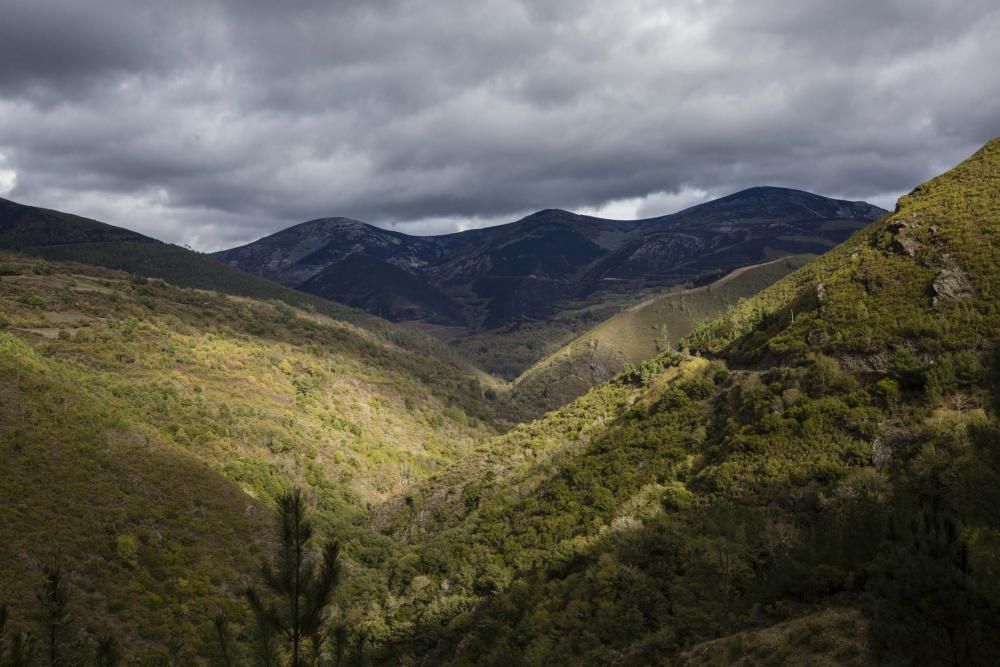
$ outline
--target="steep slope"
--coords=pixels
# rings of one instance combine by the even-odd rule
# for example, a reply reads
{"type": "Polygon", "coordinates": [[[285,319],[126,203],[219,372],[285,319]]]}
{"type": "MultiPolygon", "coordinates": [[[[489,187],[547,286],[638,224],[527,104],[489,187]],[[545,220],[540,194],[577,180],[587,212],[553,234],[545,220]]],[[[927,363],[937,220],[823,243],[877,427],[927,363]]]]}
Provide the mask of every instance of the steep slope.
{"type": "Polygon", "coordinates": [[[447,325],[462,322],[464,318],[463,307],[458,303],[424,280],[394,265],[380,259],[365,255],[351,255],[321,271],[304,282],[298,288],[305,292],[371,312],[394,321],[422,320],[430,323],[447,325]]]}
{"type": "Polygon", "coordinates": [[[515,380],[513,386],[513,400],[536,415],[568,403],[599,383],[607,381],[621,372],[625,364],[637,365],[669,349],[693,330],[695,326],[712,319],[740,300],[752,296],[810,260],[813,256],[791,256],[786,258],[739,269],[706,286],[670,292],[647,299],[607,319],[532,366],[515,380]]]}
{"type": "Polygon", "coordinates": [[[5,249],[32,247],[41,247],[68,244],[108,243],[126,241],[139,242],[153,242],[149,238],[137,233],[93,220],[51,210],[21,205],[5,199],[0,199],[0,242],[5,249]]]}
{"type": "Polygon", "coordinates": [[[400,266],[422,266],[437,260],[443,251],[433,238],[414,237],[379,228],[348,218],[323,218],[295,225],[247,245],[215,253],[215,257],[224,262],[284,284],[297,285],[312,278],[330,266],[361,251],[368,256],[385,260],[396,257],[395,263],[400,266]]]}
{"type": "Polygon", "coordinates": [[[595,388],[572,404],[487,444],[480,453],[388,502],[376,516],[380,529],[410,544],[412,554],[386,583],[403,611],[386,609],[390,632],[383,657],[389,663],[479,665],[686,664],[759,658],[769,664],[833,661],[837,664],[991,664],[999,647],[1000,437],[999,299],[1000,141],[993,141],[972,158],[902,199],[895,214],[721,316],[691,338],[716,359],[665,353],[638,370],[595,388]]]}
{"type": "Polygon", "coordinates": [[[455,324],[465,321],[459,305],[412,271],[440,260],[445,249],[435,240],[409,236],[378,228],[347,218],[325,218],[299,224],[248,245],[215,253],[214,257],[241,270],[314,294],[399,320],[419,319],[438,324],[455,324]]]}
{"type": "Polygon", "coordinates": [[[996,199],[1000,186],[1000,140],[994,140],[956,168],[922,185],[900,200],[894,213],[862,231],[830,253],[731,311],[729,315],[702,328],[692,336],[692,343],[708,351],[718,351],[731,344],[730,358],[748,361],[789,356],[821,349],[864,367],[886,369],[889,352],[905,348],[926,356],[979,344],[995,335],[1000,322],[997,312],[998,284],[996,272],[1000,261],[1000,216],[996,199]]]}
{"type": "MultiPolygon", "coordinates": [[[[70,573],[70,612],[76,626],[95,638],[111,631],[135,657],[167,662],[174,646],[181,659],[192,658],[191,649],[204,643],[204,620],[234,603],[225,589],[237,590],[261,552],[269,518],[267,506],[246,495],[237,486],[194,458],[165,431],[151,426],[127,402],[116,399],[111,388],[95,386],[91,375],[74,364],[52,358],[44,347],[28,343],[7,331],[0,331],[0,503],[0,591],[16,626],[38,613],[32,604],[42,579],[41,567],[56,560],[70,573]]],[[[4,284],[4,306],[9,292],[4,284]]]]}
{"type": "Polygon", "coordinates": [[[362,304],[371,312],[393,313],[400,298],[391,288],[374,300],[361,284],[339,287],[316,277],[357,254],[379,260],[370,263],[369,282],[389,281],[393,285],[405,284],[386,268],[389,264],[409,273],[420,287],[401,298],[411,306],[398,312],[397,320],[419,318],[438,324],[461,325],[476,331],[493,329],[524,319],[549,319],[567,300],[609,291],[634,295],[637,290],[695,282],[709,282],[738,267],[792,254],[823,252],[884,212],[866,203],[833,200],[803,192],[778,188],[755,188],[672,215],[640,221],[605,220],[558,210],[544,210],[510,224],[441,236],[412,237],[341,218],[322,219],[300,224],[245,246],[216,253],[216,257],[239,268],[315,294],[321,289],[346,303],[362,304]],[[440,307],[444,299],[452,299],[464,305],[462,314],[440,307]]]}
{"type": "Polygon", "coordinates": [[[175,664],[191,664],[209,642],[210,618],[220,605],[228,607],[256,569],[255,559],[270,530],[270,499],[293,482],[309,490],[322,526],[353,545],[347,554],[357,575],[350,584],[355,605],[371,594],[361,572],[380,558],[379,540],[368,539],[364,517],[367,506],[395,495],[474,449],[477,443],[494,434],[494,402],[486,400],[477,381],[450,364],[400,348],[366,329],[284,304],[174,286],[82,264],[56,263],[0,252],[0,498],[0,588],[16,619],[28,619],[41,564],[58,556],[72,575],[75,616],[96,634],[113,628],[134,659],[145,665],[179,645],[175,664]]]}

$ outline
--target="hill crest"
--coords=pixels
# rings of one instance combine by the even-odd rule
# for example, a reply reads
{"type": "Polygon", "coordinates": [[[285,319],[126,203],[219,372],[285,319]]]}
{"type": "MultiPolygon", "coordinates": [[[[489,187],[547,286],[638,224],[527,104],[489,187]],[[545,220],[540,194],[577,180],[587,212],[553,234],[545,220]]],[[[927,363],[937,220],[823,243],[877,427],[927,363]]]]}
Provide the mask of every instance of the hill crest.
{"type": "Polygon", "coordinates": [[[809,351],[824,351],[864,365],[883,367],[888,363],[887,354],[906,347],[924,355],[966,347],[969,340],[983,341],[991,337],[1000,323],[992,305],[998,296],[1000,257],[1000,140],[994,139],[965,161],[900,198],[894,212],[857,234],[833,251],[782,280],[692,334],[691,344],[711,353],[726,350],[734,359],[761,360],[770,356],[802,355],[809,351]]]}

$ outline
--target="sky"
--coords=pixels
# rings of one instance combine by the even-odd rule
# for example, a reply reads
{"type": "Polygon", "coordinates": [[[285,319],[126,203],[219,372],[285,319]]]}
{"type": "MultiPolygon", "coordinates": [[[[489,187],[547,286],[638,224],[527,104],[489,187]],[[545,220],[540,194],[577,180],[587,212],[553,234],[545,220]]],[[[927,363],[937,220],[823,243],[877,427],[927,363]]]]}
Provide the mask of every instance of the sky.
{"type": "Polygon", "coordinates": [[[791,187],[891,207],[898,196],[972,153],[1000,131],[1000,4],[993,0],[647,0],[425,1],[407,0],[0,0],[0,197],[81,214],[206,251],[238,245],[304,220],[340,215],[414,234],[442,233],[514,220],[541,208],[561,208],[619,219],[659,215],[758,184],[791,187]]]}

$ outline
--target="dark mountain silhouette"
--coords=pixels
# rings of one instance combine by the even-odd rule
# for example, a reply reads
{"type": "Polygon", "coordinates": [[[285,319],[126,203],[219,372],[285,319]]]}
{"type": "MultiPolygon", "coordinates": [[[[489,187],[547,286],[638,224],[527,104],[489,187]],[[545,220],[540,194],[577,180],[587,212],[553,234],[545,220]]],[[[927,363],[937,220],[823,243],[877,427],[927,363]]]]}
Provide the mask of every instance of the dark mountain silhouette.
{"type": "Polygon", "coordinates": [[[608,220],[554,209],[544,210],[509,224],[446,235],[419,237],[379,228],[346,218],[325,218],[302,223],[244,246],[215,253],[215,257],[242,270],[398,320],[417,320],[487,330],[519,318],[542,319],[550,316],[564,300],[606,291],[630,292],[650,287],[707,283],[736,268],[788,255],[824,252],[886,212],[868,203],[837,200],[787,188],[757,187],[662,217],[633,221],[608,220]]]}

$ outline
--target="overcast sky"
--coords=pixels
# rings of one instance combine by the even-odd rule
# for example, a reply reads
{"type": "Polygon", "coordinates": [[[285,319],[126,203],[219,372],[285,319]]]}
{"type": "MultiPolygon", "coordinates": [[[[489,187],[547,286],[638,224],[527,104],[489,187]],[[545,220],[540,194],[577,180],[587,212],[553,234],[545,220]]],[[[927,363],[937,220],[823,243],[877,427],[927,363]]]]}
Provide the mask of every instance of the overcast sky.
{"type": "Polygon", "coordinates": [[[0,0],[0,197],[83,214],[207,251],[235,245],[310,218],[343,215],[413,233],[434,233],[508,221],[539,208],[557,207],[621,218],[662,214],[752,185],[780,185],[891,206],[897,196],[957,161],[1000,132],[1000,4],[993,0],[682,0],[399,1],[395,0],[0,0]]]}

